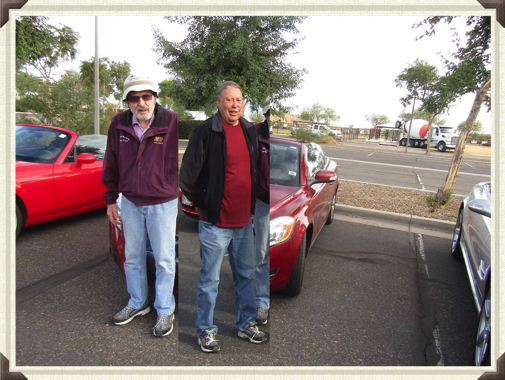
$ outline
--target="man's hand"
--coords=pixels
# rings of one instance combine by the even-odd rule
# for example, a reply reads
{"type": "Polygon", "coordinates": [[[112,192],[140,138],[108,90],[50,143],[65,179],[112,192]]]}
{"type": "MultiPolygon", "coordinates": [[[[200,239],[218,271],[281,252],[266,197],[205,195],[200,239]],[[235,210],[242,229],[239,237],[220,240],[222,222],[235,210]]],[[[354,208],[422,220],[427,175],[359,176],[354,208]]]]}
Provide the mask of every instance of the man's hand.
{"type": "Polygon", "coordinates": [[[110,204],[112,205],[107,205],[107,214],[111,223],[115,226],[117,225],[117,223],[121,221],[121,218],[118,213],[117,206],[116,204],[110,204]]]}

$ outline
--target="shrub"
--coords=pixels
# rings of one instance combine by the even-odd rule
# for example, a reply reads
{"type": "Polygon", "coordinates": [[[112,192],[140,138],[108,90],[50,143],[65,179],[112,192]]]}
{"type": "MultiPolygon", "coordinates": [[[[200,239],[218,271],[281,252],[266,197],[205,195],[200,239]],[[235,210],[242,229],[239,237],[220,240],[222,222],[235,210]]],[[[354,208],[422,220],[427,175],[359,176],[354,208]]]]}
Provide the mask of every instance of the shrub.
{"type": "Polygon", "coordinates": [[[332,144],[336,144],[338,143],[334,134],[332,133],[328,134],[330,135],[325,135],[319,136],[318,140],[316,141],[319,143],[332,144]]]}
{"type": "Polygon", "coordinates": [[[179,120],[179,139],[189,139],[194,129],[198,126],[204,122],[201,120],[179,120]]]}
{"type": "Polygon", "coordinates": [[[301,128],[297,130],[296,137],[297,141],[308,143],[318,141],[318,135],[314,134],[310,129],[306,128],[301,128]]]}
{"type": "Polygon", "coordinates": [[[432,211],[434,211],[439,207],[446,205],[450,200],[452,196],[452,190],[446,194],[441,194],[440,189],[436,194],[432,195],[430,195],[426,198],[427,204],[431,207],[432,211]]]}

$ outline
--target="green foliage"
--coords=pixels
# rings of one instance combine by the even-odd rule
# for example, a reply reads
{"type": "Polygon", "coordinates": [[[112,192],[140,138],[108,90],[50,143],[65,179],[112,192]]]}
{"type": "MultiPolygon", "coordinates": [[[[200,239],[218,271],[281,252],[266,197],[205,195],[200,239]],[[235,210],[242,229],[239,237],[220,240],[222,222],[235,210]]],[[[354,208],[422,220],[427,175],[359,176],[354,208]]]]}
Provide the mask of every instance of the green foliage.
{"type": "MultiPolygon", "coordinates": [[[[428,112],[425,109],[421,108],[416,108],[414,111],[414,119],[420,119],[429,120],[430,116],[428,112]]],[[[399,115],[399,119],[404,120],[410,120],[412,115],[410,112],[404,112],[399,115]]],[[[437,116],[433,121],[433,124],[440,125],[440,126],[445,125],[446,121],[446,120],[442,119],[437,116]]]]}
{"type": "Polygon", "coordinates": [[[173,98],[188,109],[195,110],[205,110],[207,115],[213,114],[216,108],[217,91],[221,83],[226,80],[233,80],[241,86],[245,97],[253,109],[260,108],[269,94],[275,109],[281,109],[280,100],[295,96],[295,90],[299,88],[306,70],[294,68],[287,60],[288,56],[302,39],[286,39],[286,35],[299,33],[296,24],[303,22],[304,17],[269,17],[227,16],[197,17],[185,16],[183,17],[166,17],[169,21],[188,25],[188,35],[181,43],[173,42],[166,38],[158,28],[154,28],[155,50],[160,56],[158,62],[163,64],[167,71],[174,76],[173,84],[174,88],[173,98]]]}
{"type": "Polygon", "coordinates": [[[194,118],[191,114],[182,104],[178,103],[174,99],[174,89],[172,80],[164,80],[158,84],[160,90],[159,95],[158,101],[162,106],[166,108],[174,111],[179,114],[179,120],[189,120],[194,118]]]}
{"type": "MultiPolygon", "coordinates": [[[[475,134],[480,134],[478,133],[482,132],[483,126],[481,122],[477,120],[474,124],[473,122],[472,128],[471,128],[469,133],[472,137],[475,134]]],[[[458,125],[457,130],[462,131],[465,126],[466,122],[464,121],[458,125]]]]}
{"type": "Polygon", "coordinates": [[[19,70],[27,67],[33,67],[39,72],[40,76],[48,80],[51,78],[51,70],[62,62],[74,59],[77,53],[76,46],[79,40],[79,34],[69,27],[65,26],[60,28],[47,24],[48,18],[36,16],[25,16],[16,18],[16,68],[19,70]]]}
{"type": "Polygon", "coordinates": [[[311,129],[307,128],[299,128],[297,131],[295,136],[297,141],[308,143],[318,141],[319,136],[311,131],[311,129]]]}
{"type": "Polygon", "coordinates": [[[318,123],[323,121],[327,124],[331,123],[332,121],[336,121],[340,120],[340,116],[335,113],[337,112],[333,109],[324,107],[319,103],[314,103],[311,107],[307,107],[303,109],[300,116],[302,120],[305,120],[318,123]]]}
{"type": "Polygon", "coordinates": [[[263,122],[265,119],[261,111],[252,111],[248,120],[252,123],[255,124],[263,122]]]}
{"type": "Polygon", "coordinates": [[[442,195],[438,192],[433,195],[430,195],[426,197],[426,201],[433,211],[438,208],[447,204],[450,200],[452,196],[452,190],[446,194],[442,194],[442,195]]]}
{"type": "Polygon", "coordinates": [[[424,61],[417,58],[415,62],[411,64],[401,72],[395,80],[396,86],[399,87],[406,87],[407,92],[408,92],[406,96],[400,99],[400,101],[404,107],[410,104],[411,100],[415,98],[418,100],[423,101],[429,91],[430,87],[438,78],[438,71],[435,66],[431,65],[424,61]]]}
{"type": "Polygon", "coordinates": [[[371,115],[365,115],[365,119],[375,127],[378,125],[383,124],[390,122],[389,118],[385,115],[373,114],[371,115]]]}
{"type": "MultiPolygon", "coordinates": [[[[123,62],[117,62],[105,57],[103,58],[99,58],[99,76],[100,96],[105,99],[112,95],[118,102],[120,105],[122,97],[124,80],[130,75],[131,65],[125,61],[123,62]]],[[[83,61],[80,66],[81,75],[85,85],[94,89],[95,61],[94,57],[87,61],[83,61]]]]}
{"type": "Polygon", "coordinates": [[[181,120],[180,118],[179,123],[179,139],[189,139],[194,129],[204,122],[201,120],[181,120]]]}

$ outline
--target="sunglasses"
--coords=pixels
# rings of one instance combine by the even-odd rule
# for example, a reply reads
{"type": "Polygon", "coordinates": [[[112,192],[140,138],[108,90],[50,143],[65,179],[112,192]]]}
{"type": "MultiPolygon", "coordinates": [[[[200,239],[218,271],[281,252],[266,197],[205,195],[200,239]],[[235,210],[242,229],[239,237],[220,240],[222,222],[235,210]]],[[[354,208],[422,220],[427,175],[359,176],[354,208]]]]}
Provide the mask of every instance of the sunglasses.
{"type": "Polygon", "coordinates": [[[153,97],[153,95],[151,94],[143,94],[145,95],[137,96],[130,96],[128,99],[129,102],[133,103],[137,103],[141,100],[139,99],[142,98],[144,102],[150,101],[153,97]]]}

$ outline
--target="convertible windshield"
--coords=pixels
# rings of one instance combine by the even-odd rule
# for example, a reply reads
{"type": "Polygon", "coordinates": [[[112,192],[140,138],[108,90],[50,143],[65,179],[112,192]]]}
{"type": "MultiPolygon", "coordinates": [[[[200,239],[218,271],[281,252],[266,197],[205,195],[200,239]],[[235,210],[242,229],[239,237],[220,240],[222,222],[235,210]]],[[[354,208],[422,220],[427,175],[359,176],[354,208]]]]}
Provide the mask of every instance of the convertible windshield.
{"type": "Polygon", "coordinates": [[[288,143],[280,143],[282,142],[271,141],[270,154],[270,184],[299,187],[300,185],[300,145],[292,145],[288,143]]]}
{"type": "Polygon", "coordinates": [[[16,160],[37,163],[54,163],[70,140],[72,135],[62,131],[50,128],[26,125],[18,125],[16,128],[16,160]]]}

